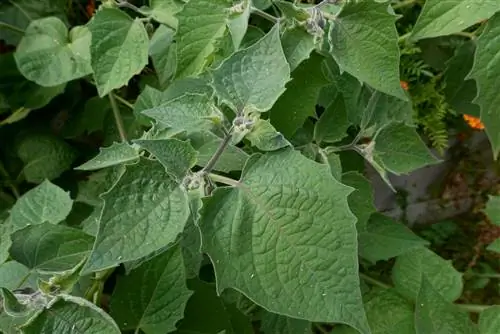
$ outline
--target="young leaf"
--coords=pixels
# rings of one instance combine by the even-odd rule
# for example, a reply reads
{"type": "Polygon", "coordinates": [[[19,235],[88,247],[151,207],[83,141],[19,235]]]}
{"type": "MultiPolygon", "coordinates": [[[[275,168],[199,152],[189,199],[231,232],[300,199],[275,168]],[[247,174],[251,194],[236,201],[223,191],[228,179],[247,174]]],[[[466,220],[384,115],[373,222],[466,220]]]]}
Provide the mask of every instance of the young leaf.
{"type": "Polygon", "coordinates": [[[12,240],[12,245],[10,249],[10,255],[15,260],[31,269],[44,273],[62,272],[70,269],[74,267],[88,255],[92,246],[94,239],[92,236],[86,234],[80,230],[62,225],[56,225],[48,223],[42,223],[44,224],[32,225],[16,232],[11,236],[12,240]]]}
{"type": "Polygon", "coordinates": [[[59,138],[54,136],[42,134],[30,134],[21,139],[17,147],[17,153],[19,157],[25,164],[23,171],[25,177],[28,182],[35,183],[40,183],[47,179],[51,180],[56,178],[70,167],[76,157],[75,150],[65,142],[59,138]]]}
{"type": "Polygon", "coordinates": [[[151,9],[151,15],[153,19],[166,25],[174,29],[177,27],[178,21],[175,16],[181,11],[184,4],[184,0],[149,0],[149,5],[151,9]]]}
{"type": "Polygon", "coordinates": [[[422,283],[423,276],[425,275],[432,285],[432,287],[442,295],[445,300],[450,301],[454,301],[461,295],[463,286],[462,275],[452,266],[451,261],[447,261],[437,255],[427,248],[419,248],[397,257],[392,272],[392,278],[397,291],[411,300],[416,300],[418,292],[422,283]]]}
{"type": "Polygon", "coordinates": [[[90,22],[88,26],[92,34],[91,51],[91,61],[99,96],[103,97],[114,89],[119,88],[127,84],[130,79],[141,71],[148,62],[148,53],[149,39],[146,31],[142,23],[137,19],[133,20],[124,12],[118,9],[108,8],[103,8],[97,12],[90,22]]]}
{"type": "Polygon", "coordinates": [[[368,221],[371,215],[377,211],[374,205],[374,193],[370,181],[361,174],[355,171],[351,171],[343,174],[341,179],[344,184],[354,188],[354,191],[349,195],[348,200],[349,207],[353,213],[357,218],[357,225],[356,225],[358,232],[366,231],[368,221]]]}
{"type": "Polygon", "coordinates": [[[110,147],[104,147],[99,149],[100,152],[95,157],[74,169],[79,170],[87,170],[87,171],[100,169],[117,165],[131,163],[135,162],[140,158],[139,153],[137,149],[129,144],[124,142],[120,143],[114,142],[110,147]]]}
{"type": "Polygon", "coordinates": [[[169,175],[181,182],[191,168],[195,166],[196,162],[197,153],[189,143],[187,142],[176,139],[165,139],[161,140],[135,140],[134,142],[154,155],[165,168],[169,175]]]}
{"type": "Polygon", "coordinates": [[[259,119],[253,127],[251,131],[245,136],[251,142],[253,146],[257,147],[260,151],[272,151],[280,149],[288,146],[292,146],[284,137],[281,133],[276,131],[274,127],[266,120],[259,119]]]}
{"type": "Polygon", "coordinates": [[[187,288],[181,249],[178,244],[160,254],[132,271],[129,275],[119,278],[111,299],[111,314],[122,330],[136,330],[140,329],[146,334],[161,334],[174,331],[176,322],[182,318],[187,301],[192,293],[187,288]]]}
{"type": "Polygon", "coordinates": [[[101,309],[90,302],[82,298],[66,295],[59,295],[42,311],[32,318],[25,324],[21,328],[22,333],[27,334],[53,333],[54,329],[61,333],[96,333],[117,334],[121,333],[118,327],[110,316],[101,309]]]}
{"type": "Polygon", "coordinates": [[[265,334],[307,334],[311,333],[311,323],[307,321],[298,319],[291,318],[273,313],[265,311],[264,312],[261,317],[261,331],[265,334]]]}
{"type": "Polygon", "coordinates": [[[234,288],[271,312],[312,321],[337,322],[347,323],[363,332],[368,332],[361,301],[359,286],[356,237],[354,219],[347,206],[347,197],[350,191],[331,176],[328,167],[310,160],[291,148],[260,156],[255,154],[247,163],[238,186],[229,188],[218,188],[204,204],[199,225],[202,232],[202,248],[210,257],[215,268],[219,293],[228,288],[234,288]]]}
{"type": "Polygon", "coordinates": [[[392,123],[382,128],[374,138],[375,144],[373,153],[375,161],[379,163],[387,170],[397,175],[405,174],[425,166],[438,163],[440,161],[434,157],[427,148],[413,127],[400,123],[392,123]]]}
{"type": "Polygon", "coordinates": [[[11,211],[11,216],[10,220],[12,225],[16,230],[31,225],[41,224],[45,222],[56,224],[64,220],[70,212],[72,207],[72,201],[68,193],[47,180],[26,193],[16,202],[11,211]]]}
{"type": "Polygon", "coordinates": [[[459,310],[456,306],[452,304],[441,295],[435,285],[424,275],[421,282],[416,301],[415,314],[415,326],[416,334],[442,333],[471,334],[478,334],[477,329],[466,312],[459,310]]]}
{"type": "Polygon", "coordinates": [[[479,329],[481,334],[495,334],[500,332],[500,306],[492,306],[481,312],[479,318],[479,329]]]}
{"type": "Polygon", "coordinates": [[[179,187],[177,182],[166,172],[164,167],[159,162],[143,159],[138,164],[127,166],[126,172],[111,190],[102,196],[105,202],[94,247],[88,261],[82,270],[83,274],[101,270],[115,266],[120,263],[139,259],[172,243],[183,230],[189,215],[188,197],[185,191],[179,187]]]}
{"type": "Polygon", "coordinates": [[[406,100],[408,99],[400,85],[399,72],[399,59],[398,36],[395,25],[396,16],[388,11],[388,3],[371,1],[350,1],[345,4],[332,25],[328,36],[330,45],[330,51],[342,71],[348,72],[360,80],[367,83],[374,88],[390,95],[406,100]]]}
{"type": "Polygon", "coordinates": [[[303,27],[298,26],[291,29],[286,30],[283,35],[281,41],[284,53],[287,60],[289,64],[291,71],[295,70],[299,65],[304,60],[308,59],[315,46],[314,41],[314,36],[305,31],[303,27]]]}
{"type": "Polygon", "coordinates": [[[490,18],[496,11],[500,10],[500,3],[496,1],[481,1],[469,0],[455,1],[427,0],[412,31],[411,39],[415,41],[419,39],[448,35],[453,33],[458,32],[483,20],[490,18]]]}
{"type": "Polygon", "coordinates": [[[325,142],[326,143],[334,143],[339,141],[347,136],[347,130],[351,124],[347,116],[347,112],[343,95],[341,94],[337,94],[332,103],[328,106],[315,125],[314,132],[314,138],[317,143],[325,142]]]}
{"type": "MultiPolygon", "coordinates": [[[[491,144],[494,158],[496,159],[500,150],[500,114],[498,106],[500,103],[500,96],[495,88],[496,84],[496,79],[500,74],[500,43],[498,36],[500,33],[500,12],[492,17],[488,22],[483,32],[477,42],[477,47],[473,67],[467,78],[475,79],[477,86],[478,94],[473,102],[480,106],[481,120],[485,127],[485,129],[491,144]]],[[[484,4],[494,4],[495,2],[488,2],[484,4]]],[[[497,2],[496,6],[500,6],[497,2]]]]}
{"type": "Polygon", "coordinates": [[[236,13],[232,16],[227,24],[232,38],[234,50],[238,50],[240,47],[244,37],[247,31],[248,26],[248,22],[250,15],[251,0],[243,0],[238,4],[237,4],[232,8],[236,13]]]}
{"type": "Polygon", "coordinates": [[[213,128],[215,124],[219,124],[222,120],[223,115],[213,102],[211,98],[205,95],[195,94],[186,94],[179,97],[168,101],[160,105],[142,112],[143,114],[156,120],[161,126],[170,128],[174,130],[192,132],[204,130],[209,130],[213,128]]]}
{"type": "Polygon", "coordinates": [[[176,35],[177,47],[177,57],[178,61],[176,77],[180,77],[195,76],[202,72],[207,62],[207,57],[211,55],[215,50],[215,44],[217,39],[221,38],[225,31],[231,5],[231,1],[227,0],[199,0],[195,1],[189,1],[177,15],[178,21],[178,27],[176,35]],[[196,17],[196,21],[192,19],[196,17]]]}
{"type": "Polygon", "coordinates": [[[290,78],[290,70],[281,46],[279,35],[279,25],[275,25],[264,37],[249,47],[236,52],[228,58],[217,68],[213,72],[213,84],[220,101],[227,104],[236,112],[243,112],[244,110],[264,112],[269,110],[285,89],[285,85],[290,78]]]}
{"type": "Polygon", "coordinates": [[[76,26],[68,33],[66,26],[61,20],[55,17],[48,17],[31,22],[26,30],[23,38],[17,48],[14,56],[18,67],[21,73],[28,79],[35,82],[40,85],[47,87],[59,85],[92,73],[92,68],[90,64],[90,49],[91,35],[89,30],[85,27],[76,26]]]}
{"type": "Polygon", "coordinates": [[[379,213],[373,213],[366,226],[366,230],[362,230],[358,235],[359,251],[359,255],[370,262],[375,263],[380,260],[386,260],[406,253],[416,248],[428,246],[429,242],[419,237],[404,225],[391,219],[379,213]]]}
{"type": "Polygon", "coordinates": [[[272,123],[278,131],[282,132],[287,138],[291,138],[298,128],[300,128],[308,117],[315,115],[315,108],[319,95],[320,91],[328,82],[323,74],[322,67],[322,61],[323,57],[314,52],[310,57],[297,67],[292,74],[292,80],[286,86],[286,91],[281,95],[272,108],[270,118],[272,123]]]}

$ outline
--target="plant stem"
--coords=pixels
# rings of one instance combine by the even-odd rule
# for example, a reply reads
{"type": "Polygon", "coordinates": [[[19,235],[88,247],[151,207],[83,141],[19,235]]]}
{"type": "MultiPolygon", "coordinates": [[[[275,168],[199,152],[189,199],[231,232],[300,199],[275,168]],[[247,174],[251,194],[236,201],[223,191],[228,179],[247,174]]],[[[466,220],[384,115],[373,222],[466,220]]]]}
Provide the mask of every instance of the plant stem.
{"type": "Polygon", "coordinates": [[[232,132],[233,128],[231,126],[231,128],[225,136],[223,140],[212,157],[210,159],[206,165],[200,172],[202,175],[206,175],[210,173],[221,156],[229,144],[231,140],[232,136],[232,132]]]}
{"type": "Polygon", "coordinates": [[[492,273],[491,274],[481,273],[465,273],[465,276],[473,277],[486,278],[493,278],[500,279],[500,274],[496,274],[492,273]]]}
{"type": "Polygon", "coordinates": [[[367,275],[363,273],[359,273],[360,277],[368,283],[382,288],[387,289],[391,288],[391,286],[378,280],[367,275]]]}
{"type": "Polygon", "coordinates": [[[143,14],[141,10],[137,7],[134,5],[130,3],[126,0],[117,0],[116,4],[117,4],[118,7],[121,7],[130,9],[140,14],[143,14]]]}
{"type": "Polygon", "coordinates": [[[116,124],[120,137],[122,142],[127,142],[127,138],[119,108],[117,105],[114,93],[112,91],[108,94],[116,124]]]}
{"type": "Polygon", "coordinates": [[[480,313],[486,309],[492,306],[493,305],[485,305],[467,304],[454,304],[458,307],[464,311],[466,311],[472,313],[480,313]]]}
{"type": "Polygon", "coordinates": [[[0,30],[3,29],[9,30],[20,34],[24,34],[25,32],[25,31],[19,28],[4,22],[0,22],[0,30]]]}
{"type": "Polygon", "coordinates": [[[403,35],[398,38],[398,43],[402,43],[406,41],[411,34],[411,32],[409,32],[403,35]]]}
{"type": "Polygon", "coordinates": [[[462,31],[463,32],[459,32],[453,33],[453,35],[465,37],[473,40],[474,39],[476,38],[476,35],[473,33],[462,31]]]}
{"type": "Polygon", "coordinates": [[[251,12],[273,23],[278,23],[280,19],[257,8],[253,7],[251,8],[251,12]]]}
{"type": "Polygon", "coordinates": [[[116,100],[125,106],[132,110],[134,110],[134,108],[133,104],[128,101],[120,96],[115,94],[114,97],[116,100]]]}
{"type": "Polygon", "coordinates": [[[2,174],[6,180],[7,185],[11,190],[16,199],[19,199],[20,197],[20,192],[12,181],[10,176],[6,169],[5,168],[2,162],[0,160],[0,174],[2,174]]]}
{"type": "Polygon", "coordinates": [[[393,9],[399,9],[408,6],[414,5],[417,1],[418,0],[405,0],[393,5],[393,9]]]}
{"type": "Polygon", "coordinates": [[[233,179],[217,174],[213,173],[209,173],[208,176],[213,180],[211,181],[217,182],[235,187],[239,185],[239,181],[233,179]]]}

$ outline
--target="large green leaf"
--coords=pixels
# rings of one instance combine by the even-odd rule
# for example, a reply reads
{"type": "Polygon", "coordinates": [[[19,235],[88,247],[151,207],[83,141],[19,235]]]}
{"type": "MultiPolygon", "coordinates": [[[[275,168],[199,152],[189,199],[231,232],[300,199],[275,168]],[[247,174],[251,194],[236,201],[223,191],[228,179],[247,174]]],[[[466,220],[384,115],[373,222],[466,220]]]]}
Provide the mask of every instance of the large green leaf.
{"type": "Polygon", "coordinates": [[[92,236],[86,234],[80,230],[62,225],[56,225],[48,223],[29,226],[16,232],[12,236],[12,245],[10,249],[10,254],[13,259],[25,265],[29,268],[41,272],[60,272],[68,270],[74,267],[88,255],[92,246],[94,239],[92,236]]]}
{"type": "Polygon", "coordinates": [[[408,173],[425,166],[440,162],[433,156],[417,133],[414,127],[399,123],[391,123],[380,130],[374,139],[375,143],[373,154],[374,160],[383,166],[387,170],[397,175],[408,173]]]}
{"type": "MultiPolygon", "coordinates": [[[[481,120],[484,126],[492,147],[494,158],[496,159],[500,150],[500,112],[498,106],[500,103],[500,96],[496,88],[497,83],[497,79],[500,75],[500,42],[498,38],[500,31],[500,12],[492,17],[488,22],[484,31],[478,39],[476,53],[472,70],[469,74],[468,78],[475,79],[477,86],[478,94],[473,102],[480,106],[480,110],[481,120]]],[[[495,3],[488,1],[484,3],[495,3]]]]}
{"type": "Polygon", "coordinates": [[[165,87],[175,74],[176,68],[176,44],[174,42],[175,31],[162,24],[152,36],[149,48],[149,53],[151,58],[161,87],[165,87]]]}
{"type": "Polygon", "coordinates": [[[149,38],[142,22],[137,19],[133,20],[124,12],[118,9],[104,8],[97,12],[90,22],[88,26],[92,34],[91,51],[91,61],[98,92],[101,97],[106,95],[112,90],[126,85],[131,78],[136,74],[140,73],[148,61],[149,38]]]}
{"type": "Polygon", "coordinates": [[[34,289],[36,286],[36,280],[34,276],[31,276],[31,272],[29,268],[22,264],[18,262],[11,260],[0,265],[0,287],[6,288],[12,290],[29,287],[34,289]]]}
{"type": "Polygon", "coordinates": [[[280,314],[312,321],[339,322],[347,323],[363,332],[368,332],[359,287],[356,234],[353,214],[348,210],[347,197],[350,191],[331,176],[328,166],[316,163],[290,148],[261,156],[255,154],[247,163],[237,187],[219,188],[205,201],[199,226],[202,232],[202,248],[210,257],[214,265],[217,278],[217,286],[219,293],[228,288],[234,288],[268,310],[280,314]]]}
{"type": "Polygon", "coordinates": [[[411,39],[415,40],[440,36],[447,35],[458,32],[492,16],[496,11],[500,10],[500,3],[496,1],[461,0],[457,1],[427,0],[413,29],[411,39]]]}
{"type": "Polygon", "coordinates": [[[195,1],[189,1],[177,15],[178,21],[178,27],[176,35],[177,47],[177,57],[178,61],[176,77],[182,77],[200,74],[206,65],[207,59],[215,50],[215,44],[217,39],[221,38],[226,29],[226,24],[229,14],[228,10],[231,6],[231,1],[227,0],[199,0],[195,1]]]}
{"type": "Polygon", "coordinates": [[[7,222],[0,223],[0,264],[4,263],[8,258],[9,256],[9,251],[11,244],[10,234],[12,233],[13,228],[9,222],[9,220],[5,221],[7,222]]]}
{"type": "Polygon", "coordinates": [[[479,324],[480,334],[495,334],[500,332],[500,306],[496,305],[488,308],[480,313],[479,324]]]}
{"type": "Polygon", "coordinates": [[[278,131],[282,132],[286,137],[291,138],[298,128],[300,128],[308,117],[315,115],[315,106],[322,87],[327,85],[328,81],[323,74],[322,67],[322,61],[323,57],[316,53],[313,53],[310,58],[301,63],[291,74],[292,80],[287,83],[285,92],[281,95],[272,108],[270,117],[272,123],[278,131]]]}
{"type": "Polygon", "coordinates": [[[371,215],[377,211],[374,205],[374,192],[369,180],[367,179],[361,174],[355,171],[351,171],[343,174],[341,179],[343,183],[354,188],[354,191],[349,195],[348,199],[349,207],[357,219],[357,229],[359,233],[366,230],[367,223],[371,215]]]}
{"type": "MultiPolygon", "coordinates": [[[[201,265],[204,257],[200,250],[201,246],[201,238],[199,229],[197,225],[196,225],[198,213],[194,213],[192,208],[190,217],[187,222],[184,230],[182,234],[180,243],[182,247],[182,251],[186,272],[186,278],[193,278],[197,277],[200,271],[201,265]]],[[[199,200],[200,204],[201,202],[200,198],[199,200]]]]}
{"type": "Polygon", "coordinates": [[[147,334],[161,334],[175,330],[175,323],[182,318],[187,301],[192,293],[187,288],[181,249],[178,244],[133,270],[129,275],[119,278],[111,300],[111,315],[116,321],[122,330],[136,330],[140,329],[147,334]]]}
{"type": "Polygon", "coordinates": [[[264,311],[261,317],[261,331],[265,334],[311,334],[311,323],[307,321],[298,319],[291,318],[268,312],[264,311]]]}
{"type": "Polygon", "coordinates": [[[7,0],[0,3],[0,23],[8,24],[20,30],[18,31],[20,32],[7,29],[0,29],[0,40],[5,40],[6,43],[10,45],[16,45],[22,37],[22,31],[26,29],[32,21],[43,17],[54,16],[66,20],[65,15],[65,0],[41,0],[37,1],[27,0],[7,0]]]}
{"type": "Polygon", "coordinates": [[[401,223],[395,221],[379,213],[374,213],[370,218],[364,231],[363,230],[358,234],[359,250],[359,255],[363,258],[373,263],[382,260],[387,260],[410,251],[416,248],[423,247],[429,244],[426,240],[422,239],[415,234],[407,227],[401,223]]]}
{"type": "Polygon", "coordinates": [[[79,170],[95,170],[113,166],[121,164],[131,163],[139,159],[139,154],[138,149],[124,142],[120,143],[114,142],[110,147],[104,147],[100,148],[100,152],[95,157],[81,165],[75,168],[79,170]]]}
{"type": "Polygon", "coordinates": [[[399,59],[398,36],[395,25],[396,16],[388,11],[388,2],[377,2],[370,0],[368,1],[350,1],[345,4],[333,23],[328,36],[330,45],[330,51],[342,70],[348,72],[378,90],[405,100],[407,99],[400,85],[399,72],[399,59]]]}
{"type": "Polygon", "coordinates": [[[285,89],[285,85],[290,78],[290,70],[281,46],[279,31],[279,25],[275,25],[264,37],[248,48],[237,51],[223,62],[218,68],[213,71],[213,84],[220,101],[229,105],[235,112],[252,111],[264,112],[269,110],[285,89]]]}
{"type": "Polygon", "coordinates": [[[302,27],[299,26],[285,31],[282,37],[281,41],[284,53],[292,71],[299,66],[300,63],[305,60],[308,59],[315,46],[314,41],[314,36],[310,34],[302,27]]]}
{"type": "Polygon", "coordinates": [[[234,51],[239,49],[247,31],[248,27],[248,23],[252,1],[250,0],[243,0],[241,3],[233,7],[236,13],[231,16],[229,22],[227,23],[231,36],[233,43],[234,51]]]}
{"type": "Polygon", "coordinates": [[[92,333],[121,334],[120,330],[111,317],[101,309],[85,299],[77,297],[65,295],[60,295],[48,304],[46,308],[28,321],[21,329],[23,334],[68,333],[92,333]]]}
{"type": "Polygon", "coordinates": [[[59,85],[75,79],[77,79],[92,73],[92,68],[90,62],[90,52],[91,34],[87,27],[79,26],[73,27],[69,33],[65,24],[59,19],[55,17],[46,17],[32,22],[28,27],[23,38],[17,48],[15,54],[15,59],[20,72],[28,79],[42,86],[49,87],[59,85]]]}
{"type": "Polygon", "coordinates": [[[157,21],[167,25],[170,27],[175,28],[177,27],[177,18],[174,16],[180,11],[181,11],[185,1],[181,0],[149,0],[149,5],[152,11],[151,14],[153,18],[157,21]]]}
{"type": "Polygon", "coordinates": [[[63,190],[49,181],[46,181],[24,194],[16,203],[12,208],[10,220],[15,229],[20,229],[30,225],[37,225],[46,222],[56,224],[64,220],[70,212],[72,207],[72,201],[68,193],[63,190]]]}
{"type": "Polygon", "coordinates": [[[463,286],[462,275],[453,266],[451,261],[447,261],[437,255],[427,248],[419,248],[397,257],[392,272],[392,278],[398,292],[412,300],[416,300],[418,292],[422,283],[423,276],[426,276],[433,288],[441,294],[445,300],[454,301],[461,295],[463,286]]]}
{"type": "Polygon", "coordinates": [[[127,166],[126,172],[111,190],[102,196],[105,202],[95,243],[89,259],[82,271],[87,273],[113,267],[120,263],[139,259],[172,243],[183,230],[189,215],[189,209],[187,195],[185,191],[179,187],[177,182],[168,174],[159,162],[143,159],[138,164],[127,166]]]}
{"type": "Polygon", "coordinates": [[[433,284],[424,276],[421,283],[416,301],[415,314],[415,334],[443,333],[466,334],[478,334],[478,330],[471,320],[467,312],[461,311],[454,305],[445,300],[433,284]]]}
{"type": "Polygon", "coordinates": [[[33,183],[40,183],[47,179],[52,180],[58,177],[65,171],[69,169],[76,157],[76,153],[74,149],[58,137],[47,134],[28,134],[20,140],[17,146],[17,153],[19,157],[25,164],[23,169],[23,173],[27,181],[33,183]]]}
{"type": "Polygon", "coordinates": [[[328,106],[315,125],[314,132],[314,138],[317,143],[325,142],[328,143],[334,143],[339,141],[347,136],[347,130],[351,124],[348,118],[344,98],[342,94],[337,94],[333,99],[332,103],[328,106]]]}
{"type": "Polygon", "coordinates": [[[214,125],[221,122],[223,115],[213,102],[211,98],[206,95],[196,94],[186,94],[179,97],[172,99],[153,108],[145,110],[142,113],[156,120],[161,126],[170,128],[174,130],[192,132],[212,129],[214,125]]]}

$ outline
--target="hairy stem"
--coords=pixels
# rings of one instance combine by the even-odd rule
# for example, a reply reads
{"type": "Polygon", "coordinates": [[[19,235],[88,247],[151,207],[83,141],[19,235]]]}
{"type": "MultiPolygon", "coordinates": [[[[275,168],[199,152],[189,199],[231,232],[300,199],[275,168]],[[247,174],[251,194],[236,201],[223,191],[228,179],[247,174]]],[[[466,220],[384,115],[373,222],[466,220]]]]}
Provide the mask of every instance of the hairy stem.
{"type": "Polygon", "coordinates": [[[24,34],[25,32],[25,31],[17,27],[4,22],[0,22],[0,30],[5,29],[5,30],[9,30],[20,34],[24,34]]]}
{"type": "Polygon", "coordinates": [[[220,158],[224,151],[226,149],[230,142],[232,137],[232,132],[233,128],[231,128],[225,136],[223,140],[212,157],[210,159],[204,168],[200,171],[202,175],[206,175],[210,173],[215,166],[215,165],[220,158]]]}
{"type": "Polygon", "coordinates": [[[16,199],[20,198],[20,193],[15,184],[13,183],[9,174],[5,168],[2,162],[0,160],[0,174],[4,177],[8,187],[10,188],[12,192],[16,199]]]}
{"type": "Polygon", "coordinates": [[[133,104],[128,101],[120,96],[118,95],[114,95],[114,98],[119,102],[125,106],[132,110],[134,110],[134,108],[133,104]]]}
{"type": "Polygon", "coordinates": [[[113,114],[119,134],[122,142],[127,142],[127,138],[119,108],[117,105],[114,93],[112,91],[108,94],[111,105],[113,112],[113,114]]]}
{"type": "Polygon", "coordinates": [[[251,8],[251,12],[273,23],[275,23],[279,22],[280,19],[257,8],[253,7],[251,8]]]}
{"type": "Polygon", "coordinates": [[[208,175],[212,181],[224,184],[235,187],[239,185],[239,181],[217,174],[213,173],[209,173],[208,175]]]}

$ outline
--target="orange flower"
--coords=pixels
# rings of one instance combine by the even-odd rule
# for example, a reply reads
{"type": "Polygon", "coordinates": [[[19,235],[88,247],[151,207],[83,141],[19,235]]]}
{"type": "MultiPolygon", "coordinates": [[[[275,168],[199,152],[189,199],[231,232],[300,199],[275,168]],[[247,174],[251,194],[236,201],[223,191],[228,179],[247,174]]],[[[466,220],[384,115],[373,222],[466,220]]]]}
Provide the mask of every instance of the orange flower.
{"type": "Polygon", "coordinates": [[[470,115],[464,113],[463,118],[470,127],[477,130],[481,130],[484,129],[484,126],[480,119],[470,115]]]}
{"type": "Polygon", "coordinates": [[[408,91],[409,87],[408,83],[405,81],[400,81],[400,84],[402,88],[406,91],[408,91]]]}
{"type": "Polygon", "coordinates": [[[88,0],[86,7],[86,12],[89,18],[93,16],[95,10],[96,4],[95,5],[95,0],[88,0]]]}

